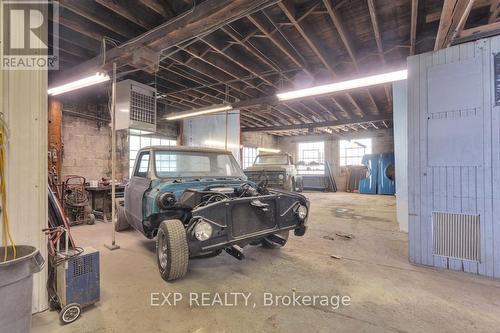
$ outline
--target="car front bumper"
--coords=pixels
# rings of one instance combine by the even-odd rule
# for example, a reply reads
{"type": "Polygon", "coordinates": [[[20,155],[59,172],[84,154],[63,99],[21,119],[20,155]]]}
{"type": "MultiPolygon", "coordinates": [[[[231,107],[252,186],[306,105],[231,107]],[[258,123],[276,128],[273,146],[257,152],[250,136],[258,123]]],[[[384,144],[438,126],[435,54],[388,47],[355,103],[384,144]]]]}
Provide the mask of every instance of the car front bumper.
{"type": "Polygon", "coordinates": [[[309,212],[309,202],[304,196],[293,193],[274,191],[269,195],[254,197],[242,198],[218,202],[192,211],[192,217],[186,229],[188,242],[191,256],[221,249],[234,245],[242,247],[270,235],[281,231],[294,230],[295,236],[302,236],[306,232],[308,216],[303,219],[299,218],[296,212],[298,205],[306,206],[309,212]],[[197,240],[194,234],[195,225],[201,221],[208,222],[212,227],[212,236],[204,241],[197,240]]]}

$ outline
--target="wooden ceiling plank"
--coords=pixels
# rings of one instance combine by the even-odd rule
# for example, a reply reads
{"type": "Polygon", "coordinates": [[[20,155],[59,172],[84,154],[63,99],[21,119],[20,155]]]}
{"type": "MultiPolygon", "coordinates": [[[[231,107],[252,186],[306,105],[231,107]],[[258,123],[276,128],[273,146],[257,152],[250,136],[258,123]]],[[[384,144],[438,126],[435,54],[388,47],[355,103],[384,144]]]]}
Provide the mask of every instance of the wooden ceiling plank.
{"type": "Polygon", "coordinates": [[[150,21],[141,19],[141,18],[134,14],[127,8],[124,6],[123,2],[118,1],[114,0],[94,0],[99,4],[105,7],[131,22],[132,22],[143,28],[147,30],[154,28],[154,24],[150,21]]]}
{"type": "Polygon", "coordinates": [[[438,31],[435,42],[434,50],[438,50],[449,46],[457,35],[460,35],[466,20],[474,3],[474,0],[445,0],[442,9],[438,31]]]}
{"type": "MultiPolygon", "coordinates": [[[[289,0],[284,0],[278,4],[280,8],[287,17],[288,19],[306,42],[311,49],[320,60],[324,66],[328,69],[334,78],[334,80],[337,76],[333,68],[326,59],[320,50],[316,45],[311,39],[304,29],[297,21],[294,16],[295,11],[292,4],[289,0]]],[[[348,99],[355,107],[358,112],[363,117],[365,114],[358,104],[350,94],[346,93],[348,99]]]]}
{"type": "MultiPolygon", "coordinates": [[[[353,44],[348,36],[343,23],[340,17],[337,13],[330,0],[323,0],[323,3],[333,24],[339,35],[348,54],[352,61],[357,72],[360,73],[358,62],[355,53],[354,49],[353,44]]],[[[380,111],[370,90],[366,88],[366,91],[371,102],[375,108],[377,114],[380,114],[380,111]]]]}

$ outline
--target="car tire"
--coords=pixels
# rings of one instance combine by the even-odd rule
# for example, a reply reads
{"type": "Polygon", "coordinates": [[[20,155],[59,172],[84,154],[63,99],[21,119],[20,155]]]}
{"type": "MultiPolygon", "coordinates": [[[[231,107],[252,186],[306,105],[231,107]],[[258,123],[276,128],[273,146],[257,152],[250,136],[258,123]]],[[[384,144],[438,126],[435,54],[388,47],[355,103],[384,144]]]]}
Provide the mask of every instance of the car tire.
{"type": "Polygon", "coordinates": [[[303,182],[301,178],[300,179],[297,183],[297,181],[294,182],[296,183],[295,186],[295,191],[301,193],[299,192],[303,192],[303,182]]]}
{"type": "Polygon", "coordinates": [[[123,205],[123,199],[116,199],[115,202],[115,210],[116,208],[115,215],[115,231],[119,232],[122,231],[126,230],[130,228],[130,224],[128,222],[126,218],[125,211],[125,209],[123,205]]]}
{"type": "Polygon", "coordinates": [[[159,227],[156,242],[156,254],[158,267],[162,278],[166,281],[170,281],[182,278],[182,277],[186,276],[189,258],[189,251],[185,228],[182,222],[178,220],[164,220],[159,227]]]}
{"type": "Polygon", "coordinates": [[[281,245],[270,240],[271,239],[266,238],[262,239],[262,246],[267,249],[272,249],[279,248],[285,246],[287,241],[289,237],[289,232],[288,230],[286,231],[282,231],[275,234],[275,235],[285,239],[285,244],[281,245]]]}

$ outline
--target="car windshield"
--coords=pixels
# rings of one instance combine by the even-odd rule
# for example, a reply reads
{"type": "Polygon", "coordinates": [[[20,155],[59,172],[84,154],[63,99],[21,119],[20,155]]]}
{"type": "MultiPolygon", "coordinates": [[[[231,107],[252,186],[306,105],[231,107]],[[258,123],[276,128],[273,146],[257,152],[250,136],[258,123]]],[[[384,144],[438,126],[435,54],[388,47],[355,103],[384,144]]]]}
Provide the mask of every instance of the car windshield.
{"type": "Polygon", "coordinates": [[[183,178],[181,177],[196,178],[240,178],[244,177],[243,172],[231,154],[209,152],[185,151],[155,151],[155,165],[157,177],[164,178],[183,178]]]}
{"type": "Polygon", "coordinates": [[[288,163],[288,156],[283,154],[279,155],[261,155],[257,156],[257,157],[254,164],[257,165],[287,165],[288,163]]]}

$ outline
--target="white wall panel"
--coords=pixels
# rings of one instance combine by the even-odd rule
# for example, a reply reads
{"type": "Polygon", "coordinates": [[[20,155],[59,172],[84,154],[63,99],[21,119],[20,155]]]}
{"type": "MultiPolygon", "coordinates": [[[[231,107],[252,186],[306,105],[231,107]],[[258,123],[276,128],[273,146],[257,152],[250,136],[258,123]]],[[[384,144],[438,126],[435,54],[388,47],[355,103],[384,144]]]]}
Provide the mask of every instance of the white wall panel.
{"type": "MultiPolygon", "coordinates": [[[[183,145],[203,147],[209,147],[223,149],[225,148],[226,130],[226,113],[221,113],[190,118],[183,121],[183,145]]],[[[236,160],[240,161],[240,118],[239,111],[233,111],[228,114],[227,136],[228,140],[227,145],[228,149],[232,152],[236,160]]]]}
{"type": "Polygon", "coordinates": [[[396,181],[396,195],[397,217],[400,230],[408,233],[408,97],[407,80],[393,83],[393,106],[394,140],[395,163],[396,181]]]}
{"type": "MultiPolygon", "coordinates": [[[[11,229],[14,240],[17,244],[32,245],[39,249],[45,259],[47,259],[45,238],[41,230],[47,226],[47,209],[48,205],[47,180],[47,70],[19,70],[11,71],[0,68],[0,104],[1,110],[5,117],[9,131],[9,138],[7,148],[7,179],[8,207],[11,229]]],[[[43,311],[48,308],[46,288],[47,272],[46,268],[41,272],[34,275],[33,303],[33,312],[43,311]]],[[[3,16],[0,8],[0,26],[3,26],[1,20],[3,16]]],[[[1,39],[4,34],[0,33],[1,39]]]]}
{"type": "Polygon", "coordinates": [[[408,58],[408,129],[409,235],[409,258],[414,263],[441,267],[500,278],[500,124],[499,107],[494,106],[493,55],[500,52],[500,37],[498,36],[408,58]],[[447,213],[480,215],[481,260],[477,262],[432,255],[432,213],[437,211],[447,213]]]}

